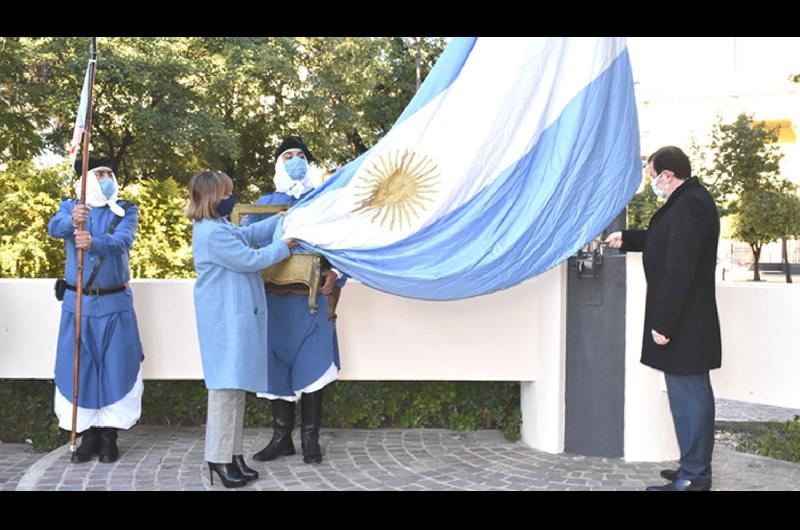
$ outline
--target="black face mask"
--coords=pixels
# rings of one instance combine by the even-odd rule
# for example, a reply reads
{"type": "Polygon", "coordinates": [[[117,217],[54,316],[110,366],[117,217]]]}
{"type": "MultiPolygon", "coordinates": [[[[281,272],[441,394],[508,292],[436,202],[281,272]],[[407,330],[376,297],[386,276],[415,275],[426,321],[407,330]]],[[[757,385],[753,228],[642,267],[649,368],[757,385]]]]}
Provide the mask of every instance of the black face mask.
{"type": "Polygon", "coordinates": [[[223,217],[227,217],[232,212],[237,201],[235,195],[231,194],[228,198],[223,200],[218,204],[217,209],[218,213],[223,217]]]}

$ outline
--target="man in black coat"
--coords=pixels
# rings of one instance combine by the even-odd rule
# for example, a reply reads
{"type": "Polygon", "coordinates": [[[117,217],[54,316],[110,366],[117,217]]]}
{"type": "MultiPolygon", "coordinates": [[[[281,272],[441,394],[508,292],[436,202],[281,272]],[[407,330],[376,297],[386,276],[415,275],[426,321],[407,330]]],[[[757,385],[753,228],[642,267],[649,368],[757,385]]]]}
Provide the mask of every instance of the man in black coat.
{"type": "Polygon", "coordinates": [[[671,481],[668,485],[647,487],[648,491],[671,491],[708,490],[711,486],[711,461],[714,443],[714,398],[708,371],[721,367],[721,338],[715,294],[715,272],[719,234],[719,214],[713,198],[696,177],[692,177],[689,159],[678,147],[668,146],[658,150],[649,158],[647,167],[654,193],[667,201],[653,216],[647,230],[627,230],[612,233],[606,240],[610,247],[628,251],[642,251],[644,270],[647,282],[645,322],[641,363],[664,372],[672,415],[680,448],[680,467],[677,471],[663,470],[661,475],[671,481]]]}

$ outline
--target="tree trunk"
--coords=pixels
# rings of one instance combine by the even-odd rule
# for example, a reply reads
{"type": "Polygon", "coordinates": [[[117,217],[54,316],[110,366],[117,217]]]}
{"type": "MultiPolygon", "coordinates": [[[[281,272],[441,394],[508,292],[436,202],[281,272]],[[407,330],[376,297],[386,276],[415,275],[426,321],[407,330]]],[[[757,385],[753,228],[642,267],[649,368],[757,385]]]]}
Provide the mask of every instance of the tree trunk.
{"type": "Polygon", "coordinates": [[[751,244],[751,249],[753,253],[754,259],[754,274],[753,281],[761,281],[760,279],[759,262],[761,249],[761,245],[755,245],[751,244]]]}
{"type": "Polygon", "coordinates": [[[235,169],[236,161],[231,158],[223,157],[219,157],[225,173],[235,182],[237,177],[235,169]]]}
{"type": "Polygon", "coordinates": [[[121,172],[118,170],[122,167],[122,163],[129,147],[134,144],[134,139],[127,131],[123,137],[121,145],[118,151],[112,155],[112,169],[116,175],[122,179],[121,185],[127,184],[128,176],[127,171],[121,172]]]}
{"type": "Polygon", "coordinates": [[[782,242],[782,260],[786,283],[792,283],[791,272],[791,267],[789,263],[787,247],[787,239],[785,236],[781,238],[782,242]]]}
{"type": "Polygon", "coordinates": [[[350,132],[346,133],[347,138],[354,156],[357,157],[366,152],[367,150],[360,135],[355,129],[350,132]]]}
{"type": "Polygon", "coordinates": [[[418,37],[416,43],[416,91],[418,91],[420,87],[421,77],[421,53],[422,37],[418,37]]]}

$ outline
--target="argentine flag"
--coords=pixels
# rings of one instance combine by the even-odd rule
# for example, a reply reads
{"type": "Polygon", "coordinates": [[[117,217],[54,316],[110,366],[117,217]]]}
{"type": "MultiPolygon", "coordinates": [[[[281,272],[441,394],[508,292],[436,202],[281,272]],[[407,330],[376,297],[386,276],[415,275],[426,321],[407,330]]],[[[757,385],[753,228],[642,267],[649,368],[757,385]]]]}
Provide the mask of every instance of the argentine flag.
{"type": "Polygon", "coordinates": [[[446,300],[476,296],[511,287],[564,261],[606,228],[630,200],[641,179],[639,135],[630,62],[624,38],[456,38],[448,45],[422,86],[392,128],[374,147],[338,171],[285,215],[282,236],[301,240],[301,249],[324,254],[335,267],[371,287],[394,294],[421,299],[446,300]]]}

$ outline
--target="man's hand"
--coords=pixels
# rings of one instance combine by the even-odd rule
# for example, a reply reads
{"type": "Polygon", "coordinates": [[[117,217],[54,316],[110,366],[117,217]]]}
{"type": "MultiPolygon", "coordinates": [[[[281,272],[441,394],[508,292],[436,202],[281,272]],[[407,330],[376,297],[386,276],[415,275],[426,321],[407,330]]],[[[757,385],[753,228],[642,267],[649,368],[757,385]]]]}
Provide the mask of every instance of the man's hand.
{"type": "Polygon", "coordinates": [[[76,229],[74,232],[75,238],[75,242],[77,249],[90,250],[92,246],[92,238],[89,232],[84,230],[80,230],[76,229]]]}
{"type": "Polygon", "coordinates": [[[653,339],[653,341],[658,345],[663,346],[667,345],[670,341],[670,339],[659,333],[655,330],[651,328],[651,332],[653,339]]]}
{"type": "Polygon", "coordinates": [[[296,240],[292,239],[285,239],[283,240],[290,249],[294,249],[298,246],[298,242],[296,240]]]}
{"type": "Polygon", "coordinates": [[[609,235],[605,241],[605,242],[609,247],[617,249],[621,248],[623,243],[622,238],[622,231],[616,231],[609,235]]]}
{"type": "Polygon", "coordinates": [[[332,293],[335,282],[338,278],[335,272],[329,270],[324,272],[323,276],[325,280],[323,284],[320,288],[320,293],[325,295],[329,295],[332,293]]]}
{"type": "Polygon", "coordinates": [[[81,222],[87,221],[90,209],[89,205],[83,204],[78,204],[73,208],[72,215],[72,222],[74,226],[79,226],[81,222]]]}

